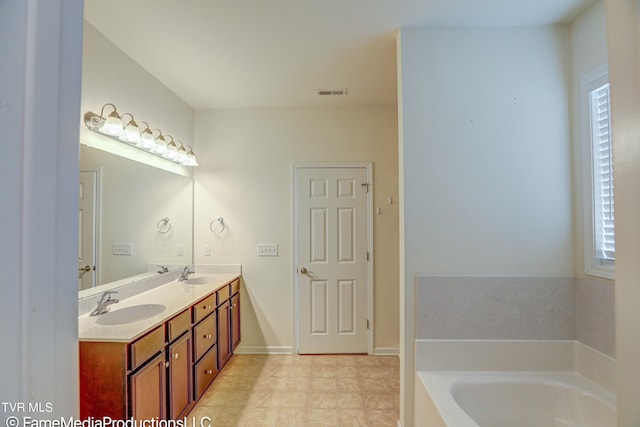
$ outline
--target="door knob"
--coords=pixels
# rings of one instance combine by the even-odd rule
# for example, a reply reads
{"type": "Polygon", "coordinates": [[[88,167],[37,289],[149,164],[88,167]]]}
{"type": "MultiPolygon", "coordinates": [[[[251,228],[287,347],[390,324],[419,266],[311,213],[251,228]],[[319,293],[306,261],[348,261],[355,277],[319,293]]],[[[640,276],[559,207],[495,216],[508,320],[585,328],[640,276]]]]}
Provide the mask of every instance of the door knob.
{"type": "Polygon", "coordinates": [[[91,266],[88,265],[82,268],[78,268],[78,279],[82,279],[85,273],[91,271],[91,266]]]}
{"type": "Polygon", "coordinates": [[[300,273],[303,274],[307,274],[308,272],[307,268],[303,267],[301,268],[300,269],[300,273]]]}

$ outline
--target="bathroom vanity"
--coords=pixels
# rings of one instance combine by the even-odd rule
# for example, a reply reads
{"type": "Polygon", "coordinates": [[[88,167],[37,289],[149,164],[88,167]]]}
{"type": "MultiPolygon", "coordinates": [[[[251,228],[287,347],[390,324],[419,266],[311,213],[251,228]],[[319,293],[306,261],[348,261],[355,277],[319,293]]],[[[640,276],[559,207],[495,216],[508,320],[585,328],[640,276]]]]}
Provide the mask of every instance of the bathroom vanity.
{"type": "Polygon", "coordinates": [[[99,316],[83,316],[79,318],[80,396],[80,414],[82,419],[105,417],[120,420],[133,418],[137,420],[164,419],[178,419],[185,416],[213,381],[219,371],[231,357],[240,340],[240,279],[238,274],[215,274],[189,282],[173,282],[128,299],[112,306],[110,312],[99,316]]]}

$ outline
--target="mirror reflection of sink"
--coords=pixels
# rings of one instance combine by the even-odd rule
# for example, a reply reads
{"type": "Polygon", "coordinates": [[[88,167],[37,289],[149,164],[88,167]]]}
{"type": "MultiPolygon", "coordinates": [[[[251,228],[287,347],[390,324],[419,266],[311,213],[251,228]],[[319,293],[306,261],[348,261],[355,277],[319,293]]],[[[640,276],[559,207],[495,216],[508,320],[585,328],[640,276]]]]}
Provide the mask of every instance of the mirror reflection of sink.
{"type": "Polygon", "coordinates": [[[193,274],[195,275],[191,275],[186,281],[182,282],[189,285],[199,285],[212,283],[213,280],[211,276],[202,274],[198,275],[199,274],[193,274]]]}
{"type": "Polygon", "coordinates": [[[161,304],[142,304],[140,305],[132,306],[120,309],[110,311],[97,317],[96,323],[102,325],[120,325],[135,322],[149,318],[161,313],[165,310],[166,306],[161,304]]]}

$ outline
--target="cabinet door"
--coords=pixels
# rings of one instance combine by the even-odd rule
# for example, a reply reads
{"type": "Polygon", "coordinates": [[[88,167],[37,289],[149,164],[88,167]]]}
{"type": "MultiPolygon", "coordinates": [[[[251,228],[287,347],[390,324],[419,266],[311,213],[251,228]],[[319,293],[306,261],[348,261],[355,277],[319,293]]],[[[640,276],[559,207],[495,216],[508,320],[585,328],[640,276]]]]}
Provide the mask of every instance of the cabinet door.
{"type": "Polygon", "coordinates": [[[231,348],[233,352],[236,348],[240,342],[241,337],[240,328],[240,294],[235,294],[231,299],[231,348]]]}
{"type": "Polygon", "coordinates": [[[169,367],[168,375],[169,377],[169,415],[171,419],[178,419],[190,408],[192,401],[192,383],[191,368],[192,364],[191,353],[191,334],[188,333],[174,343],[170,345],[168,349],[169,367]]]}
{"type": "Polygon", "coordinates": [[[142,420],[161,419],[165,419],[166,415],[166,374],[165,355],[163,353],[152,359],[144,368],[129,376],[131,418],[142,420]]]}
{"type": "Polygon", "coordinates": [[[231,355],[230,346],[229,328],[230,326],[230,308],[229,299],[226,302],[218,307],[218,337],[217,342],[219,367],[222,368],[231,355]]]}

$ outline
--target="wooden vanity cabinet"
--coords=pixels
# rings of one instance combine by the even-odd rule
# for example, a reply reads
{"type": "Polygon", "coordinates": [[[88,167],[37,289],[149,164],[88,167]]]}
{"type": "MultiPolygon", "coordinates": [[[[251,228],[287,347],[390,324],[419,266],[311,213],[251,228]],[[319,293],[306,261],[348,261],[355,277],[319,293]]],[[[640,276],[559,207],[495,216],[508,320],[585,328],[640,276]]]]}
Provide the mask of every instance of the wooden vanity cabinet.
{"type": "Polygon", "coordinates": [[[80,374],[80,419],[109,417],[115,420],[125,420],[132,417],[137,420],[166,419],[181,419],[188,413],[213,381],[220,369],[229,359],[240,338],[238,279],[226,284],[132,342],[84,341],[79,342],[80,374]]]}

